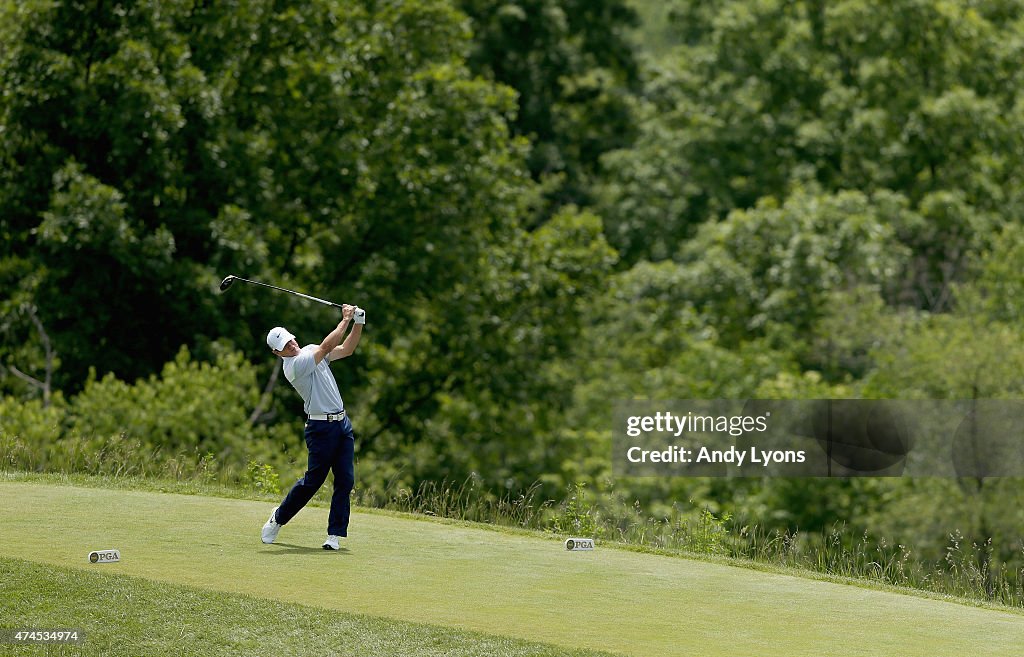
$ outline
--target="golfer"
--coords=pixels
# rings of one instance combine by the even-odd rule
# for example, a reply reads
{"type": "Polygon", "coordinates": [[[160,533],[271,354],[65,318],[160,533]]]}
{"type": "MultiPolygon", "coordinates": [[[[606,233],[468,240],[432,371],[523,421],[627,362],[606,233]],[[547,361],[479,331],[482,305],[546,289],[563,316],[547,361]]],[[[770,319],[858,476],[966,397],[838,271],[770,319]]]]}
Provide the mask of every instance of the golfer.
{"type": "Polygon", "coordinates": [[[326,539],[322,546],[326,550],[339,550],[339,538],[347,536],[350,513],[350,494],[354,485],[354,434],[352,424],[347,416],[337,383],[327,363],[352,355],[359,343],[366,313],[354,306],[344,304],[341,322],[319,345],[311,344],[300,348],[293,334],[282,327],[275,327],[267,334],[267,343],[275,355],[283,358],[283,371],[287,379],[302,397],[307,418],[304,433],[308,454],[308,466],[304,476],[296,482],[279,506],[274,508],[262,531],[262,543],[273,543],[283,525],[287,524],[308,502],[325,482],[329,471],[333,470],[334,482],[326,539]],[[342,340],[354,317],[356,321],[350,333],[342,340]]]}

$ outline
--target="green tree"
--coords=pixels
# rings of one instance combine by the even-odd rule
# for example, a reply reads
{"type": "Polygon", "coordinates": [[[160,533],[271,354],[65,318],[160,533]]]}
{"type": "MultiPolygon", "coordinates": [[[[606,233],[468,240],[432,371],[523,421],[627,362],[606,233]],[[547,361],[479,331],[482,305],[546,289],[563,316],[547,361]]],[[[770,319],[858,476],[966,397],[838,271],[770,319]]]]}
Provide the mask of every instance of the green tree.
{"type": "Polygon", "coordinates": [[[682,262],[688,296],[707,324],[715,327],[727,344],[737,344],[752,335],[764,335],[773,326],[785,326],[805,336],[828,311],[829,292],[868,284],[881,288],[893,285],[906,266],[906,250],[895,237],[900,227],[915,219],[899,196],[883,193],[870,197],[858,192],[819,194],[797,191],[781,205],[772,198],[763,199],[755,209],[733,211],[723,222],[703,225],[695,238],[686,243],[676,257],[682,262]]]}
{"type": "Polygon", "coordinates": [[[545,183],[544,201],[531,220],[534,224],[544,222],[564,204],[587,205],[592,202],[594,179],[600,171],[600,154],[630,145],[634,135],[633,96],[640,86],[640,69],[628,30],[639,20],[628,2],[621,0],[516,0],[509,2],[490,0],[458,0],[457,5],[471,18],[474,38],[468,62],[474,71],[511,87],[518,93],[518,110],[512,125],[515,134],[530,138],[529,169],[534,178],[545,183]]]}
{"type": "Polygon", "coordinates": [[[613,245],[622,251],[625,260],[668,257],[678,242],[692,236],[695,225],[755,206],[763,196],[784,197],[790,189],[815,181],[826,193],[854,189],[870,194],[888,191],[901,194],[926,221],[926,228],[898,236],[916,255],[903,303],[941,311],[950,300],[950,283],[963,279],[970,254],[983,247],[988,230],[1020,215],[1021,128],[1019,55],[1022,44],[1019,2],[971,3],[907,0],[878,5],[860,0],[825,3],[820,0],[684,4],[675,13],[681,44],[649,80],[644,96],[650,105],[634,148],[605,155],[610,180],[599,195],[613,245]]]}
{"type": "Polygon", "coordinates": [[[516,109],[510,90],[473,78],[463,63],[471,42],[462,16],[444,2],[341,4],[325,0],[312,6],[254,0],[246,3],[3,3],[0,119],[4,128],[0,142],[0,214],[5,250],[0,271],[9,303],[32,303],[60,354],[59,387],[78,387],[92,364],[130,379],[155,371],[183,344],[193,344],[202,358],[217,335],[229,335],[249,351],[260,347],[263,328],[293,316],[298,330],[321,333],[329,317],[284,297],[240,289],[221,299],[214,295],[216,282],[227,271],[263,278],[369,306],[382,318],[377,335],[386,343],[412,328],[417,305],[437,303],[436,296],[458,281],[475,277],[491,244],[508,239],[533,191],[523,172],[523,146],[510,137],[506,122],[516,109]]]}
{"type": "Polygon", "coordinates": [[[562,414],[571,402],[572,387],[566,384],[562,367],[592,317],[602,313],[600,284],[614,262],[614,253],[601,237],[599,219],[593,215],[568,208],[559,212],[543,227],[531,233],[523,232],[486,256],[495,266],[454,286],[437,306],[423,308],[419,331],[386,348],[375,345],[372,360],[380,359],[368,391],[374,419],[362,430],[379,462],[371,476],[382,482],[396,476],[409,483],[422,479],[461,479],[473,471],[488,488],[519,490],[548,475],[558,478],[566,462],[576,457],[575,446],[548,438],[560,426],[562,414]],[[408,445],[413,436],[423,436],[418,445],[408,445]]]}

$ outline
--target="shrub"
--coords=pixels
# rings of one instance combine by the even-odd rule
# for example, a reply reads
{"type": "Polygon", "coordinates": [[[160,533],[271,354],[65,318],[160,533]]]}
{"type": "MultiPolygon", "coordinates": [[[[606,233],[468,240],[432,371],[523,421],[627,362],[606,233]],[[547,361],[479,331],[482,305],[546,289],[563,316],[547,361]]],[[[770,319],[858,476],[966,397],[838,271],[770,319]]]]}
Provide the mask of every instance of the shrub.
{"type": "Polygon", "coordinates": [[[243,483],[248,489],[258,493],[267,493],[275,495],[279,495],[281,491],[279,477],[277,473],[272,466],[253,461],[249,461],[243,481],[243,483]]]}
{"type": "Polygon", "coordinates": [[[577,483],[569,487],[567,498],[556,515],[552,518],[552,528],[556,533],[584,537],[599,537],[602,533],[602,528],[599,522],[596,509],[587,503],[584,484],[577,483]]]}
{"type": "Polygon", "coordinates": [[[66,402],[58,392],[46,408],[37,400],[23,401],[10,397],[0,399],[0,467],[23,470],[122,476],[157,476],[181,479],[197,477],[208,482],[216,478],[237,481],[245,475],[249,461],[285,466],[288,460],[282,447],[299,434],[293,423],[283,422],[271,427],[250,425],[248,415],[257,402],[260,392],[255,369],[239,352],[221,354],[214,363],[194,362],[184,346],[173,361],[166,364],[159,377],[154,376],[129,384],[109,374],[98,380],[92,373],[82,392],[66,402]]]}

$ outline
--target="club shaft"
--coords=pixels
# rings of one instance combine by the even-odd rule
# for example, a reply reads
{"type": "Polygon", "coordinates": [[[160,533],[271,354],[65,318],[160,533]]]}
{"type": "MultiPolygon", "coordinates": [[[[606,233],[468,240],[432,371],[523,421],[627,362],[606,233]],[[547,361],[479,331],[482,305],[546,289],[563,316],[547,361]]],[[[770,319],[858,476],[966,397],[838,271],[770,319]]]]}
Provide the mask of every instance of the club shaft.
{"type": "Polygon", "coordinates": [[[320,303],[326,305],[341,308],[341,304],[339,304],[309,295],[272,285],[252,280],[239,277],[235,277],[235,280],[237,280],[281,291],[295,295],[305,299],[320,303]]]}

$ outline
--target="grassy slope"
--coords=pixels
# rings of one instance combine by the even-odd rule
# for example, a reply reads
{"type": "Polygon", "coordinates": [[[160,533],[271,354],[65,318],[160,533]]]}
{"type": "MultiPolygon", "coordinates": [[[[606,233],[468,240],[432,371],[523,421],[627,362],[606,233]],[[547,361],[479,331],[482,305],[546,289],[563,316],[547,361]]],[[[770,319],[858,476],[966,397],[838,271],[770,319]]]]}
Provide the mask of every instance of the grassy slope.
{"type": "Polygon", "coordinates": [[[305,655],[435,657],[454,654],[469,657],[568,657],[585,654],[533,643],[433,626],[341,613],[336,611],[233,594],[216,593],[193,587],[157,583],[99,568],[87,573],[79,569],[35,564],[27,561],[0,558],[0,596],[4,601],[3,626],[80,629],[87,634],[82,644],[62,646],[0,646],[0,655],[60,654],[129,657],[166,654],[209,657],[247,655],[301,656],[305,655]]]}
{"type": "Polygon", "coordinates": [[[633,654],[768,655],[1007,655],[1024,645],[1023,616],[890,593],[687,560],[615,550],[568,554],[554,541],[372,514],[356,514],[346,552],[328,554],[319,549],[326,522],[326,509],[308,508],[283,530],[277,545],[263,546],[257,536],[271,505],[259,502],[21,483],[0,483],[0,500],[5,511],[0,553],[46,563],[130,574],[163,581],[414,622],[420,622],[561,645],[633,654]],[[89,566],[84,559],[89,549],[120,548],[125,561],[117,565],[89,566]]]}

